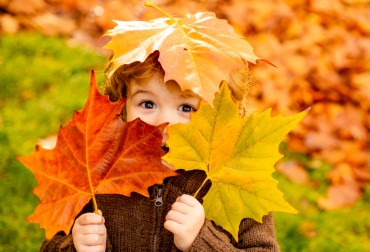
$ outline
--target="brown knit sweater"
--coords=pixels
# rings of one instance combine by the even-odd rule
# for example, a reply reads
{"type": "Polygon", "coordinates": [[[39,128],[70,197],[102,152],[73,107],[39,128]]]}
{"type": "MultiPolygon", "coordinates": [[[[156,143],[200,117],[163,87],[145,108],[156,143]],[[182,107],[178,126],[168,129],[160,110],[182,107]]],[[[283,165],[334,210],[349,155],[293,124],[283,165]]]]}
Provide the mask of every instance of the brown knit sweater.
{"type": "MultiPolygon", "coordinates": [[[[159,186],[155,185],[149,188],[150,198],[134,193],[129,197],[118,195],[97,195],[97,201],[99,209],[102,210],[108,235],[107,246],[107,251],[179,251],[175,246],[173,240],[173,235],[163,227],[165,217],[178,196],[185,194],[194,194],[201,185],[206,176],[203,171],[193,171],[185,172],[181,171],[179,176],[169,178],[164,181],[164,185],[159,186]],[[158,192],[163,191],[161,198],[163,202],[163,206],[155,206],[155,200],[158,192]]],[[[279,251],[274,231],[273,216],[270,214],[263,217],[263,225],[251,219],[243,219],[240,225],[239,232],[239,242],[236,242],[230,234],[209,220],[206,220],[191,248],[189,251],[279,251]]],[[[43,243],[40,251],[76,251],[74,247],[71,234],[66,236],[62,231],[51,239],[43,243]]],[[[208,181],[199,194],[199,199],[202,203],[202,199],[212,184],[208,181]]],[[[84,207],[81,213],[92,212],[92,205],[91,202],[84,207]]]]}

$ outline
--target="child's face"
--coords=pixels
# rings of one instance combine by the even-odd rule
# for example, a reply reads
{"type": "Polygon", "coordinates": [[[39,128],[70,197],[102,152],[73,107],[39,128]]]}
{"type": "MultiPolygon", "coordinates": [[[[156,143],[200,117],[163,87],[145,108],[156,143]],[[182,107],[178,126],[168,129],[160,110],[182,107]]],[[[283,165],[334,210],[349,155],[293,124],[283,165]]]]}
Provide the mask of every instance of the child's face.
{"type": "Polygon", "coordinates": [[[130,84],[127,93],[126,109],[127,117],[127,121],[131,121],[139,117],[140,119],[149,124],[154,125],[158,125],[167,122],[171,124],[180,123],[186,123],[190,121],[190,113],[195,111],[199,108],[200,99],[194,95],[191,91],[182,92],[181,89],[176,82],[170,81],[165,84],[158,76],[155,76],[140,84],[133,81],[130,84]]]}

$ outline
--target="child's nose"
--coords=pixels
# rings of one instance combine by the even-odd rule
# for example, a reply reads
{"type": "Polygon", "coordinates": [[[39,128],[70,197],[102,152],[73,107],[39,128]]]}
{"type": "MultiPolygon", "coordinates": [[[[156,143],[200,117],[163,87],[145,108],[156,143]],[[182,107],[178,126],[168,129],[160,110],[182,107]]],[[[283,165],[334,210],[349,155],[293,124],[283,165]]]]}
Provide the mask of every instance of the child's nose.
{"type": "Polygon", "coordinates": [[[176,112],[168,111],[165,110],[164,112],[163,110],[157,118],[157,125],[164,123],[169,123],[169,125],[174,124],[181,122],[180,118],[179,117],[176,112]]]}

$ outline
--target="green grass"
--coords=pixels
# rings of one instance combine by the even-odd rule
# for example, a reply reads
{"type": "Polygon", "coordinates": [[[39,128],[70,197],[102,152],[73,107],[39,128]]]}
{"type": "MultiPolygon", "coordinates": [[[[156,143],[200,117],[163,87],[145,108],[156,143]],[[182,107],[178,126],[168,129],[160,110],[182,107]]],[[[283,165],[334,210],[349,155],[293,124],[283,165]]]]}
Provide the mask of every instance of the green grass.
{"type": "Polygon", "coordinates": [[[320,167],[310,168],[310,162],[306,156],[286,153],[286,158],[293,158],[302,164],[307,167],[311,181],[307,184],[297,184],[289,181],[280,174],[274,174],[279,181],[279,187],[285,194],[287,201],[291,203],[299,212],[298,214],[275,213],[275,228],[279,243],[282,251],[290,251],[309,252],[313,251],[358,252],[370,252],[370,217],[369,213],[370,205],[370,184],[366,189],[363,198],[353,206],[330,211],[325,211],[317,207],[317,198],[325,196],[328,185],[325,174],[331,167],[323,162],[320,167]]]}
{"type": "MultiPolygon", "coordinates": [[[[74,110],[80,109],[86,101],[91,68],[97,70],[98,81],[102,84],[105,59],[87,48],[69,47],[63,39],[44,37],[36,34],[20,34],[15,36],[4,36],[0,38],[0,194],[0,251],[38,251],[44,236],[44,231],[39,229],[38,225],[28,223],[24,220],[31,214],[38,203],[37,199],[31,192],[36,184],[34,177],[24,166],[17,161],[16,156],[30,154],[39,140],[57,132],[60,125],[71,119],[74,110]]],[[[297,215],[280,213],[275,213],[277,235],[282,251],[332,251],[339,252],[343,251],[358,252],[370,251],[370,187],[366,190],[364,198],[354,206],[330,212],[320,210],[316,205],[317,198],[323,195],[328,186],[324,174],[331,167],[324,164],[318,168],[309,168],[310,161],[306,156],[287,153],[287,158],[294,158],[308,167],[312,183],[308,185],[301,185],[290,182],[281,175],[275,175],[281,183],[280,188],[285,194],[288,201],[301,212],[297,215]]]]}
{"type": "Polygon", "coordinates": [[[33,211],[38,202],[37,198],[31,193],[36,184],[33,174],[17,161],[16,156],[23,155],[28,155],[33,151],[38,140],[56,133],[61,125],[71,119],[74,110],[81,109],[87,97],[91,68],[96,70],[99,83],[103,80],[103,72],[105,64],[105,59],[94,52],[85,48],[73,47],[68,47],[63,39],[53,38],[47,38],[40,35],[28,34],[20,34],[15,36],[4,36],[0,38],[0,157],[0,200],[1,204],[0,213],[0,251],[38,251],[44,236],[44,231],[40,230],[37,224],[28,224],[25,220],[33,211]]]}

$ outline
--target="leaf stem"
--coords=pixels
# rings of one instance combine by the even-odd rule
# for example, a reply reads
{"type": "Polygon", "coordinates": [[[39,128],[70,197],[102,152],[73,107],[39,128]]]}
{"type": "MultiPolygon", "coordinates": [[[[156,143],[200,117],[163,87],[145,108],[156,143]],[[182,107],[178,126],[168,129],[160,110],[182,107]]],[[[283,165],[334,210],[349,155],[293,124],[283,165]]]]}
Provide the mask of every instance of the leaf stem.
{"type": "MultiPolygon", "coordinates": [[[[90,185],[92,192],[92,196],[94,208],[94,213],[98,214],[98,209],[97,202],[95,196],[94,192],[93,194],[93,189],[91,185],[90,183],[90,185]]],[[[90,182],[90,179],[89,180],[90,182]]]]}
{"type": "Polygon", "coordinates": [[[194,198],[196,198],[196,197],[205,184],[208,180],[208,177],[206,177],[203,182],[202,184],[196,192],[195,191],[194,198]]]}
{"type": "MultiPolygon", "coordinates": [[[[87,175],[89,183],[89,186],[90,188],[93,201],[94,211],[94,213],[98,214],[98,209],[96,200],[94,192],[93,184],[92,184],[90,171],[88,163],[88,153],[86,150],[86,163],[87,175]]],[[[87,136],[86,138],[86,147],[87,145],[87,136]]]]}
{"type": "MultiPolygon", "coordinates": [[[[98,214],[98,209],[96,200],[93,187],[91,179],[90,172],[88,165],[87,166],[87,175],[88,179],[91,192],[93,201],[94,209],[94,213],[98,214]]],[[[86,155],[86,161],[87,159],[87,153],[86,155]]]]}
{"type": "MultiPolygon", "coordinates": [[[[98,208],[94,192],[94,190],[91,178],[89,163],[89,155],[87,145],[88,147],[88,134],[86,134],[85,140],[85,144],[86,148],[85,156],[86,164],[87,176],[92,197],[93,201],[94,209],[94,213],[98,214],[98,208]]],[[[91,78],[90,83],[95,85],[97,88],[96,81],[95,73],[92,69],[91,74],[91,78]]],[[[87,129],[88,125],[86,123],[86,133],[87,133],[87,129]]],[[[90,95],[90,90],[89,92],[89,97],[90,95]]]]}
{"type": "Polygon", "coordinates": [[[176,21],[170,14],[159,7],[151,2],[147,1],[145,1],[144,4],[146,7],[152,7],[159,11],[169,18],[175,23],[176,23],[176,21]]]}

